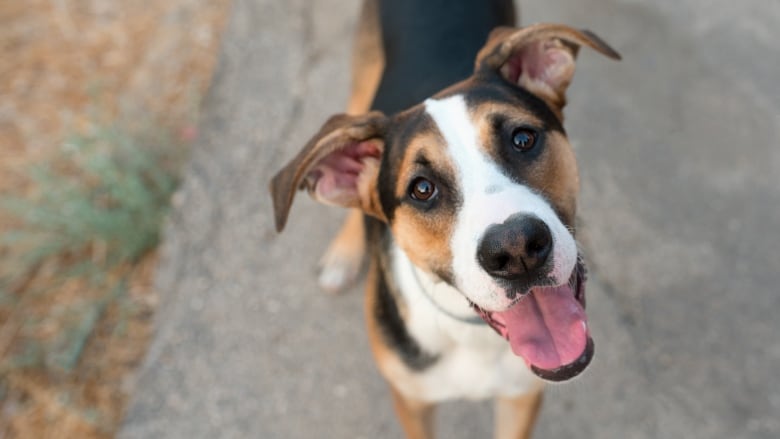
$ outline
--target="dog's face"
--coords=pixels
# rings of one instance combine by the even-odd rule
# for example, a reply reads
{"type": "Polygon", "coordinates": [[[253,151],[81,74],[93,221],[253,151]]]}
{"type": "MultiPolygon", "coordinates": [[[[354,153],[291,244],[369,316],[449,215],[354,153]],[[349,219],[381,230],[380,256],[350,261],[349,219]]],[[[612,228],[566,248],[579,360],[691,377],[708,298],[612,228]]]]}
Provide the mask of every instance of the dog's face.
{"type": "Polygon", "coordinates": [[[498,29],[477,57],[474,76],[391,118],[375,112],[359,117],[339,116],[332,118],[293,161],[272,182],[278,227],[283,226],[296,187],[306,187],[315,198],[326,203],[359,208],[387,223],[395,239],[415,265],[457,288],[496,331],[508,338],[515,353],[523,357],[542,378],[565,379],[580,372],[589,361],[592,349],[584,314],[583,271],[573,235],[577,195],[579,187],[576,161],[562,126],[562,111],[578,45],[587,45],[613,58],[618,55],[594,35],[555,25],[538,25],[522,29],[498,29]]]}
{"type": "Polygon", "coordinates": [[[578,175],[573,153],[557,117],[535,96],[519,88],[510,88],[497,76],[473,79],[428,100],[398,117],[393,133],[412,133],[406,136],[388,135],[389,148],[385,160],[398,164],[385,167],[378,181],[378,191],[388,209],[385,214],[398,244],[417,266],[435,274],[461,291],[474,303],[487,310],[503,311],[532,287],[541,284],[559,285],[569,278],[577,258],[577,250],[570,230],[573,226],[578,188],[578,175]]]}

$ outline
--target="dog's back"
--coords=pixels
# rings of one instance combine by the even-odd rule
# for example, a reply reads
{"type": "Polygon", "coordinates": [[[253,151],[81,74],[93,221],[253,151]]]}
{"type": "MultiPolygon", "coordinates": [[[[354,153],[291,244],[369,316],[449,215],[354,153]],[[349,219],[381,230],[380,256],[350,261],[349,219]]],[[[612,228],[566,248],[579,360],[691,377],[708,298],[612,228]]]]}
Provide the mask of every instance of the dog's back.
{"type": "Polygon", "coordinates": [[[513,26],[515,22],[515,11],[511,0],[379,0],[378,6],[385,62],[385,69],[371,108],[390,114],[406,109],[441,90],[466,78],[473,73],[474,66],[473,61],[478,51],[484,44],[491,30],[499,26],[513,26]]]}

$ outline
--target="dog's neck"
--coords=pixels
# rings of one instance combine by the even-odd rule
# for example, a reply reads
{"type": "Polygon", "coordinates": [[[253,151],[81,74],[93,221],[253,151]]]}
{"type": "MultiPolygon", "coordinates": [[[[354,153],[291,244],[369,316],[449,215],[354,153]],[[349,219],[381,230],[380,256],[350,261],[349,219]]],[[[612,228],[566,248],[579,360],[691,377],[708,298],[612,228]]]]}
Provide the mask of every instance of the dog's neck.
{"type": "Polygon", "coordinates": [[[398,291],[409,307],[414,307],[417,302],[421,302],[436,309],[444,317],[463,323],[475,325],[481,325],[485,324],[481,317],[474,311],[463,294],[458,290],[418,267],[410,260],[403,250],[394,243],[390,246],[391,258],[391,268],[398,291]]]}

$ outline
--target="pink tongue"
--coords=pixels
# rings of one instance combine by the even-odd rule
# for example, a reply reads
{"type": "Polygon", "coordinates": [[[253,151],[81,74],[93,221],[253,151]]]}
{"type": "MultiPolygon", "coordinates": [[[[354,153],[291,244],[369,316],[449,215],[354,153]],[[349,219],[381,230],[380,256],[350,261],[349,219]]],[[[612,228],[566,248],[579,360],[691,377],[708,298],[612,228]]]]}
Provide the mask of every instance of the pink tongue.
{"type": "Polygon", "coordinates": [[[575,298],[571,287],[565,285],[560,287],[535,289],[511,308],[506,311],[493,313],[505,322],[509,342],[514,353],[522,358],[529,364],[545,370],[552,370],[572,363],[580,357],[585,349],[588,336],[585,311],[575,298]]]}

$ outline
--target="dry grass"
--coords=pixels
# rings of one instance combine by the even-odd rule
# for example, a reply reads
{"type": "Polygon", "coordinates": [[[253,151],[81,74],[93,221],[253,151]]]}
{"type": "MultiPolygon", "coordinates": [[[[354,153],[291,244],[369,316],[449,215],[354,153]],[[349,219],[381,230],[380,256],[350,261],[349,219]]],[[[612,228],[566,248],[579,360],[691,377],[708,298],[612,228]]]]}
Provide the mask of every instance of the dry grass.
{"type": "MultiPolygon", "coordinates": [[[[170,132],[184,142],[195,136],[198,101],[210,79],[218,40],[229,0],[174,0],[159,2],[96,0],[29,0],[0,2],[0,124],[0,192],[22,197],[34,195],[37,187],[26,172],[30,164],[47,163],[57,154],[67,135],[88,133],[121,119],[130,132],[151,125],[170,132]]],[[[136,262],[113,265],[99,276],[62,275],[62,268],[77,266],[82,262],[98,264],[107,256],[105,247],[98,243],[74,253],[43,259],[28,273],[21,273],[0,292],[0,437],[37,438],[86,438],[111,437],[119,422],[127,394],[127,378],[142,357],[151,332],[151,320],[157,299],[150,285],[155,261],[153,252],[136,262]],[[66,328],[79,336],[63,337],[66,328]]],[[[12,270],[19,256],[6,248],[0,248],[0,272],[12,270]]],[[[19,219],[0,215],[0,231],[23,225],[19,219]]]]}
{"type": "MultiPolygon", "coordinates": [[[[102,312],[93,328],[77,364],[69,371],[56,364],[42,364],[41,352],[19,353],[29,364],[18,364],[14,369],[4,371],[3,384],[2,428],[4,437],[29,438],[92,438],[111,437],[120,420],[128,389],[124,388],[129,375],[141,360],[151,333],[151,319],[156,299],[149,283],[154,265],[154,257],[148,257],[134,270],[126,297],[108,304],[102,312]]],[[[8,356],[14,353],[14,349],[41,345],[45,341],[57,339],[56,332],[65,325],[61,310],[70,310],[70,318],[85,317],[85,303],[94,304],[98,293],[83,280],[74,279],[57,287],[55,305],[48,303],[42,295],[25,301],[16,311],[29,313],[26,317],[7,320],[4,329],[10,328],[14,335],[8,356]]],[[[32,281],[28,288],[49,287],[52,280],[40,277],[32,281]]]]}

